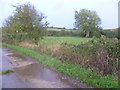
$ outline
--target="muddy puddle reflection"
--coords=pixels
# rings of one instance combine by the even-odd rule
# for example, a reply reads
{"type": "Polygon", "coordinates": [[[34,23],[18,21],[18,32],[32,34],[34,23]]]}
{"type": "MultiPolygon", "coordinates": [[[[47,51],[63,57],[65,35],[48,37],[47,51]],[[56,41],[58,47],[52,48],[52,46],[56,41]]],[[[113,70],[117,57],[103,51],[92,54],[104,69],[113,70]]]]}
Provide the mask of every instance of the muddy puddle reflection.
{"type": "Polygon", "coordinates": [[[61,77],[59,77],[59,76],[56,72],[52,71],[49,69],[44,67],[38,63],[34,63],[20,68],[16,68],[17,72],[18,72],[20,79],[21,77],[24,81],[29,82],[33,85],[34,84],[35,86],[33,87],[43,87],[43,88],[47,86],[49,89],[49,87],[54,88],[60,87],[63,88],[67,88],[74,87],[68,84],[70,83],[66,83],[61,81],[61,77]]]}

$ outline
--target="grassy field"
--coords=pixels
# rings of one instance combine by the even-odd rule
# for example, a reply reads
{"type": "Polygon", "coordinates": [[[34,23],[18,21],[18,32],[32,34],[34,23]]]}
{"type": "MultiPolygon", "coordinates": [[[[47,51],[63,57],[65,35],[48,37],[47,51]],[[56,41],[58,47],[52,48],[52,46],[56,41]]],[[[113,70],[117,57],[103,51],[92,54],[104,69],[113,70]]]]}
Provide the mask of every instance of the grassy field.
{"type": "Polygon", "coordinates": [[[60,44],[61,42],[65,42],[69,44],[75,44],[75,45],[87,42],[87,41],[91,40],[91,38],[87,38],[73,37],[44,37],[44,39],[42,41],[45,45],[50,46],[48,45],[60,44]]]}
{"type": "Polygon", "coordinates": [[[72,29],[59,29],[51,28],[47,28],[48,31],[62,31],[60,30],[70,31],[72,29]]]}
{"type": "Polygon", "coordinates": [[[31,56],[32,57],[36,59],[43,64],[48,66],[51,67],[56,67],[59,72],[62,72],[71,77],[76,78],[77,78],[77,80],[83,81],[83,82],[91,85],[98,88],[118,88],[118,81],[111,75],[103,76],[94,72],[92,72],[92,70],[85,68],[81,67],[80,65],[72,64],[64,63],[61,61],[55,58],[49,57],[51,56],[43,55],[42,55],[35,51],[31,50],[21,47],[13,45],[5,44],[7,43],[2,43],[2,45],[18,51],[24,54],[25,55],[31,56]]]}

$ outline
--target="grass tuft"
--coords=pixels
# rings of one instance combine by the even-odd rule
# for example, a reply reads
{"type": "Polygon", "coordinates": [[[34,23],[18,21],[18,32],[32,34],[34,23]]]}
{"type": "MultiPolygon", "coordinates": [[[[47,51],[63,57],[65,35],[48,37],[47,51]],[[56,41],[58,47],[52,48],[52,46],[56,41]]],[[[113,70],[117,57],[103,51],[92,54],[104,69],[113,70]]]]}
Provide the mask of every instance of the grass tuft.
{"type": "Polygon", "coordinates": [[[3,71],[2,73],[3,75],[6,74],[10,73],[15,72],[15,71],[8,69],[10,70],[3,71]]]}

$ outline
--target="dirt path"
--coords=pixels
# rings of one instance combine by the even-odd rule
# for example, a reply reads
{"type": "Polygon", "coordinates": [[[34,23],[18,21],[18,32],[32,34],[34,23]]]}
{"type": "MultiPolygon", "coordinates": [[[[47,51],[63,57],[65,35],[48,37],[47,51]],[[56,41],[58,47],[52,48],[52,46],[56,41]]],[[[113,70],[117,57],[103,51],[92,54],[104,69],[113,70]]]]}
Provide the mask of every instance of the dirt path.
{"type": "Polygon", "coordinates": [[[56,71],[46,67],[42,65],[36,60],[24,55],[20,54],[20,53],[10,49],[3,47],[2,50],[2,71],[9,70],[7,69],[12,69],[16,72],[8,74],[2,76],[2,88],[73,88],[82,87],[82,88],[91,87],[87,85],[79,82],[61,73],[59,73],[56,71]]]}

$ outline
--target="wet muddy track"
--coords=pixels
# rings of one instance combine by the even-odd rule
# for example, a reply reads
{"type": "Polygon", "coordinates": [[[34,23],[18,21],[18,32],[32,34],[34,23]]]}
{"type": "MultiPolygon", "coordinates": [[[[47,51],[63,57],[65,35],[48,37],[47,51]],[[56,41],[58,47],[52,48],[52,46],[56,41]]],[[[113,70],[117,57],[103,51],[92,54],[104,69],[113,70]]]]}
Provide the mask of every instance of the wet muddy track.
{"type": "Polygon", "coordinates": [[[8,49],[10,48],[2,47],[2,71],[9,70],[7,69],[12,69],[16,72],[12,73],[10,73],[2,76],[2,88],[92,88],[92,87],[76,80],[65,75],[65,74],[58,72],[57,72],[55,68],[49,68],[45,66],[40,63],[35,59],[32,58],[28,56],[26,56],[14,50],[8,49]]]}

